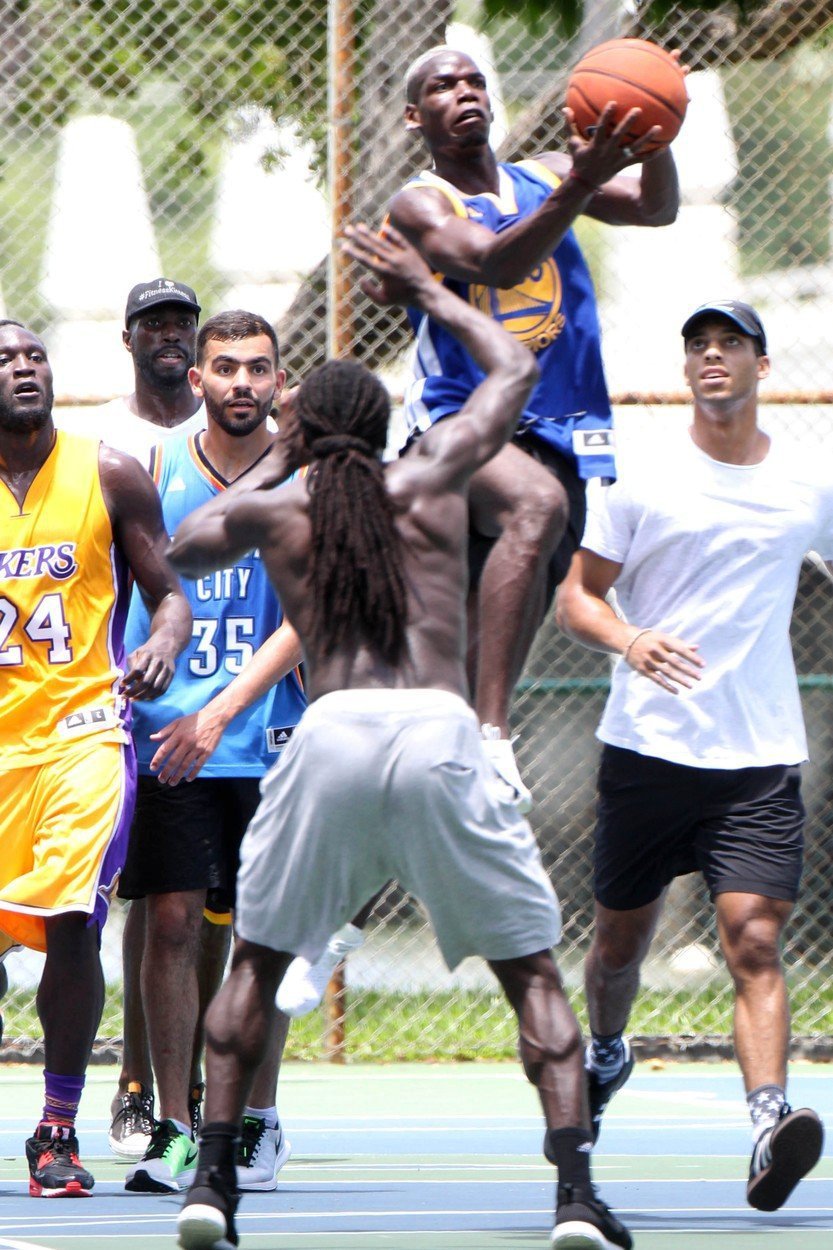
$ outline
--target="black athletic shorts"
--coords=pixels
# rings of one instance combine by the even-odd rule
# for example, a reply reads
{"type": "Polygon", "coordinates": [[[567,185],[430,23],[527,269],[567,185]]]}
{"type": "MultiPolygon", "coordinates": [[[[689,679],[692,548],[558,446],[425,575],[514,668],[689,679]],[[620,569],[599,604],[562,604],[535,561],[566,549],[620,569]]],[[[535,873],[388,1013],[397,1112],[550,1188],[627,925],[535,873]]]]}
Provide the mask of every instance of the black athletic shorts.
{"type": "Polygon", "coordinates": [[[790,901],[796,900],[802,871],[804,810],[800,789],[800,767],[780,765],[729,770],[685,766],[605,744],[600,764],[594,858],[594,890],[597,901],[610,910],[631,910],[655,901],[673,878],[696,871],[702,872],[712,898],[723,892],[741,892],[790,901]]]}
{"type": "MultiPolygon", "coordinates": [[[[558,546],[552,556],[548,567],[546,610],[550,607],[556,590],[567,574],[573,555],[580,545],[584,530],[586,517],[586,483],[578,474],[575,464],[548,444],[528,435],[521,435],[512,442],[549,470],[563,486],[568,498],[568,519],[566,528],[558,546]]],[[[469,577],[471,588],[478,587],[484,566],[496,539],[471,530],[469,536],[469,577]]]]}
{"type": "Polygon", "coordinates": [[[162,784],[153,776],[139,776],[138,794],[126,861],[118,889],[119,896],[126,899],[141,898],[147,895],[205,889],[209,892],[207,906],[214,912],[233,910],[241,840],[259,802],[259,778],[201,778],[171,786],[162,784]]]}

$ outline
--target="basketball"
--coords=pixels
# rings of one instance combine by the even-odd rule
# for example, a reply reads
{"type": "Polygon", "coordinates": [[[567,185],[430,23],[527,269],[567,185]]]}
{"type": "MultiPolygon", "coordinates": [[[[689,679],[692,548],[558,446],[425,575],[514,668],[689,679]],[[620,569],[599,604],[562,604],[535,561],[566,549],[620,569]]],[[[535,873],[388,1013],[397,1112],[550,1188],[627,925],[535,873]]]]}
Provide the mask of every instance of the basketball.
{"type": "Polygon", "coordinates": [[[661,126],[661,136],[657,142],[652,142],[644,151],[652,151],[671,143],[682,126],[688,103],[684,74],[676,59],[659,46],[648,41],[627,38],[608,41],[590,50],[574,68],[567,87],[566,104],[573,111],[576,128],[583,137],[589,138],[606,103],[616,101],[614,119],[617,124],[627,112],[636,107],[642,109],[642,115],[628,134],[628,143],[638,139],[654,126],[661,126]]]}

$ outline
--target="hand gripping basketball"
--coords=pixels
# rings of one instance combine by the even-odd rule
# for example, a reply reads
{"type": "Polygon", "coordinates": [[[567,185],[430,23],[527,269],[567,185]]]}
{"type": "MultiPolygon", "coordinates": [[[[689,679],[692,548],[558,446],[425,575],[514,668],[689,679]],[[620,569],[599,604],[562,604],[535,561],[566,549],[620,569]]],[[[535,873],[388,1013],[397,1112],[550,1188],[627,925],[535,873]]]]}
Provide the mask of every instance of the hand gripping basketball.
{"type": "Polygon", "coordinates": [[[647,146],[639,148],[641,156],[665,146],[675,138],[682,126],[688,103],[684,69],[680,66],[677,56],[648,41],[635,39],[617,39],[601,44],[590,50],[573,69],[567,88],[566,101],[575,129],[585,138],[591,137],[607,104],[615,103],[611,121],[617,125],[632,109],[639,108],[640,114],[630,122],[625,136],[627,148],[656,126],[660,131],[647,146]]]}

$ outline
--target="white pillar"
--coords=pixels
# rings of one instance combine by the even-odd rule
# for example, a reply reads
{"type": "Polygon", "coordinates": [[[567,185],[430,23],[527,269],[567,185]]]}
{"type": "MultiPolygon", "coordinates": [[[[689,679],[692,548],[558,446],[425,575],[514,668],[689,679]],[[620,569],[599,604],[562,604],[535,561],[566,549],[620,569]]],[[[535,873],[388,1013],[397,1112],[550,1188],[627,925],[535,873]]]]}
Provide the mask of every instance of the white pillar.
{"type": "Polygon", "coordinates": [[[224,276],[228,285],[224,307],[243,307],[276,322],[289,305],[303,276],[316,266],[329,247],[329,216],[327,204],[311,170],[311,150],[299,140],[292,126],[276,126],[264,111],[248,108],[239,113],[235,128],[228,139],[222,165],[210,248],[211,262],[224,276]]]}
{"type": "Polygon", "coordinates": [[[599,295],[605,365],[610,390],[683,390],[680,328],[689,312],[711,298],[744,297],[738,273],[734,219],[717,200],[736,175],[736,155],[724,104],[719,74],[711,70],[689,74],[687,81],[691,101],[685,122],[672,147],[680,176],[682,206],[675,224],[659,228],[603,228],[600,262],[604,285],[599,295]]]}
{"type": "Polygon", "coordinates": [[[134,284],[160,276],[160,266],[134,133],[128,123],[98,114],[71,120],[62,132],[47,240],[46,267],[40,291],[55,313],[55,323],[46,337],[55,376],[56,394],[108,396],[133,389],[133,371],[120,338],[127,292],[134,284]]]}

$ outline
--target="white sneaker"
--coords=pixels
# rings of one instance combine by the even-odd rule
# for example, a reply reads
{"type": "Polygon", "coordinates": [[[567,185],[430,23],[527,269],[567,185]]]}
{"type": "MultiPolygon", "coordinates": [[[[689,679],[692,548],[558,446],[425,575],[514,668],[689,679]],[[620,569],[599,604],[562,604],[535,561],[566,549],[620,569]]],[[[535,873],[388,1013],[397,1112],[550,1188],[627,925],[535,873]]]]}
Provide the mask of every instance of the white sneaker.
{"type": "Polygon", "coordinates": [[[485,752],[493,767],[500,777],[514,793],[513,796],[521,813],[526,815],[532,808],[532,794],[521,778],[513,750],[513,740],[502,737],[499,727],[484,722],[481,726],[481,735],[485,752]]]}
{"type": "Polygon", "coordinates": [[[150,1144],[141,1160],[125,1173],[125,1188],[128,1192],[151,1193],[174,1193],[188,1188],[195,1174],[198,1152],[197,1144],[169,1118],[155,1124],[150,1144]]]}
{"type": "Polygon", "coordinates": [[[276,1004],[279,1010],[293,1018],[301,1017],[320,1004],[334,969],[349,953],[361,947],[365,938],[362,930],[349,923],[332,935],[323,953],[315,964],[299,956],[292,961],[277,991],[276,1004]]]}
{"type": "Polygon", "coordinates": [[[238,1189],[245,1192],[272,1191],[277,1188],[277,1174],[291,1156],[291,1145],[280,1125],[275,1129],[268,1128],[263,1118],[244,1115],[241,1138],[238,1148],[236,1172],[238,1189]]]}
{"type": "Polygon", "coordinates": [[[108,1142],[111,1152],[119,1158],[131,1161],[141,1160],[149,1147],[155,1125],[154,1112],[154,1094],[138,1082],[131,1082],[126,1093],[121,1095],[119,1108],[113,1117],[108,1136],[108,1142]]]}

